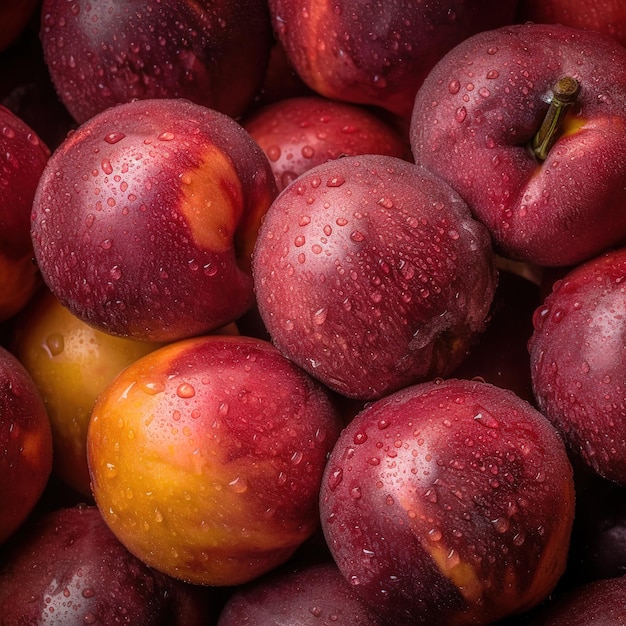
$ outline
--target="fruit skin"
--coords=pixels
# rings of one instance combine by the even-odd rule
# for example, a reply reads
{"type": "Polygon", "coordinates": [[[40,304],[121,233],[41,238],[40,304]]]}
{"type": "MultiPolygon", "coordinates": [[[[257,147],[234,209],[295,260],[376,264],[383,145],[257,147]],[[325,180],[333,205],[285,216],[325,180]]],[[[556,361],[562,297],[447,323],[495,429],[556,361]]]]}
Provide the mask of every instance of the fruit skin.
{"type": "Polygon", "coordinates": [[[241,123],[267,155],[280,191],[301,174],[315,166],[344,156],[366,154],[383,154],[411,160],[409,145],[397,130],[368,109],[315,96],[288,98],[272,103],[253,113],[241,123]]]}
{"type": "Polygon", "coordinates": [[[551,293],[533,315],[534,331],[529,343],[532,385],[539,408],[559,429],[573,452],[581,457],[594,471],[611,480],[626,485],[626,410],[624,406],[624,386],[626,382],[626,282],[626,249],[622,248],[604,254],[576,267],[554,283],[551,293]]]}
{"type": "Polygon", "coordinates": [[[101,395],[92,414],[87,443],[88,457],[95,499],[108,525],[129,550],[149,565],[172,576],[198,584],[225,586],[249,581],[285,562],[319,525],[318,500],[319,487],[326,458],[340,431],[340,420],[326,390],[286,359],[268,342],[247,337],[207,336],[173,343],[143,357],[125,369],[101,395]]]}
{"type": "Polygon", "coordinates": [[[509,391],[482,382],[450,379],[406,388],[368,405],[343,431],[330,456],[323,479],[320,497],[322,527],[336,563],[361,599],[379,611],[391,624],[487,624],[537,605],[553,589],[565,569],[574,512],[574,487],[572,469],[561,439],[550,423],[533,407],[509,391]]]}
{"type": "Polygon", "coordinates": [[[253,254],[253,272],[258,308],[274,344],[289,358],[332,389],[348,397],[370,400],[418,380],[447,375],[465,357],[467,349],[484,328],[497,281],[494,259],[489,237],[483,226],[471,218],[466,205],[448,185],[424,169],[392,156],[364,155],[343,158],[314,167],[284,189],[266,213],[253,254]]]}
{"type": "Polygon", "coordinates": [[[34,508],[44,490],[52,469],[52,438],[50,425],[44,404],[32,379],[26,370],[14,356],[4,348],[0,347],[0,451],[0,545],[18,529],[34,508]]]}
{"type": "Polygon", "coordinates": [[[98,396],[121,370],[142,356],[164,344],[139,341],[115,336],[96,330],[74,316],[45,288],[16,316],[13,324],[10,349],[30,374],[44,401],[52,429],[54,450],[53,472],[72,488],[86,497],[91,498],[90,478],[87,465],[86,446],[87,432],[91,413],[98,396]]]}
{"type": "Polygon", "coordinates": [[[49,512],[30,521],[8,546],[0,565],[0,614],[3,625],[30,624],[59,624],[75,626],[91,623],[104,624],[141,624],[145,626],[198,626],[207,624],[206,619],[212,603],[209,595],[152,570],[130,554],[110,531],[95,507],[81,505],[49,512]]]}
{"type": "Polygon", "coordinates": [[[614,578],[597,580],[580,586],[560,596],[546,606],[530,624],[534,626],[588,626],[593,623],[603,626],[622,626],[624,622],[624,608],[626,604],[626,575],[614,578]]]}
{"type": "Polygon", "coordinates": [[[39,183],[33,204],[31,232],[36,260],[47,286],[74,315],[104,332],[149,341],[170,341],[206,332],[232,322],[250,308],[254,299],[249,259],[261,218],[276,194],[275,181],[264,153],[239,124],[221,113],[184,100],[140,100],[119,105],[92,118],[71,134],[50,158],[39,183]]]}
{"type": "Polygon", "coordinates": [[[5,321],[14,315],[24,306],[40,285],[40,279],[36,267],[32,262],[33,251],[30,236],[30,212],[38,181],[50,156],[49,149],[34,131],[20,118],[4,106],[0,105],[0,321],[5,321]]]}
{"type": "Polygon", "coordinates": [[[345,0],[339,5],[330,0],[308,0],[296,3],[289,0],[269,0],[269,7],[276,36],[282,44],[289,60],[305,83],[318,93],[327,97],[354,103],[379,106],[403,118],[409,118],[417,89],[434,64],[457,43],[478,31],[511,23],[515,14],[516,0],[438,0],[434,2],[418,3],[407,0],[389,0],[384,3],[364,3],[359,0],[345,0]]]}
{"type": "Polygon", "coordinates": [[[594,30],[610,36],[623,45],[626,44],[626,7],[622,0],[595,0],[592,4],[585,0],[519,0],[518,11],[518,22],[529,21],[552,24],[559,23],[570,27],[594,30]]]}
{"type": "Polygon", "coordinates": [[[166,98],[185,98],[235,117],[242,114],[251,103],[262,83],[272,44],[271,24],[266,3],[261,0],[223,0],[216,2],[205,0],[170,0],[166,3],[158,0],[101,0],[97,2],[56,0],[44,0],[41,11],[41,39],[46,62],[60,98],[78,123],[82,123],[108,107],[135,99],[166,98]]]}
{"type": "Polygon", "coordinates": [[[447,180],[467,202],[476,217],[488,227],[497,250],[505,256],[543,266],[574,265],[605,250],[626,236],[625,189],[626,161],[622,147],[626,136],[626,49],[602,34],[555,25],[520,24],[477,34],[455,47],[432,70],[416,97],[409,138],[415,160],[447,180]],[[580,81],[580,94],[566,121],[564,131],[543,162],[538,161],[528,147],[546,113],[555,82],[567,74],[580,81]]]}
{"type": "Polygon", "coordinates": [[[279,624],[293,624],[299,626],[326,626],[341,625],[378,626],[381,622],[374,612],[360,602],[334,563],[330,562],[324,562],[308,565],[298,569],[281,571],[252,583],[248,586],[235,589],[222,610],[217,626],[240,626],[244,624],[253,624],[257,626],[275,626],[279,624]]]}

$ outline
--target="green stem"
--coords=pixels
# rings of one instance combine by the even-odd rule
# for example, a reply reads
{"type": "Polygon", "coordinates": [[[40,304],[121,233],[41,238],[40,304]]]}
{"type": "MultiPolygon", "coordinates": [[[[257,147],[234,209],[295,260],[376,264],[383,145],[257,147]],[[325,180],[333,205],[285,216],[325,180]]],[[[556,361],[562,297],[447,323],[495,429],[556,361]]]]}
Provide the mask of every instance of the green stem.
{"type": "Polygon", "coordinates": [[[553,89],[553,96],[546,114],[541,126],[532,141],[532,151],[539,160],[545,160],[550,150],[560,135],[563,122],[566,116],[568,111],[575,102],[579,92],[580,88],[578,81],[574,78],[567,76],[558,80],[553,89]]]}

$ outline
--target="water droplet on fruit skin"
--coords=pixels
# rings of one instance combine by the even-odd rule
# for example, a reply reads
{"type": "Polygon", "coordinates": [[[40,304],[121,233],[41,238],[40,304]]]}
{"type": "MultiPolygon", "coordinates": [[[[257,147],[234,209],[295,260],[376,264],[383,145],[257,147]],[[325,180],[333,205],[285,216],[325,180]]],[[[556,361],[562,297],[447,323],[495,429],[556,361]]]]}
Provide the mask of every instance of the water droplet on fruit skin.
{"type": "Polygon", "coordinates": [[[58,333],[53,333],[47,337],[43,345],[44,350],[45,350],[50,358],[60,355],[64,350],[64,338],[62,334],[58,333]]]}
{"type": "Polygon", "coordinates": [[[343,470],[340,468],[335,468],[330,474],[328,480],[328,486],[331,491],[335,491],[342,481],[343,479],[343,470]]]}
{"type": "Polygon", "coordinates": [[[336,176],[331,178],[326,183],[327,187],[336,188],[340,187],[345,183],[345,179],[340,176],[336,176]]]}
{"type": "Polygon", "coordinates": [[[451,80],[448,86],[449,93],[453,95],[457,94],[460,90],[460,81],[456,79],[452,79],[454,80],[451,80]]]}
{"type": "Polygon", "coordinates": [[[455,114],[455,118],[457,122],[461,123],[466,119],[467,113],[467,112],[464,106],[460,106],[456,111],[455,114]]]}
{"type": "Polygon", "coordinates": [[[113,145],[124,139],[126,135],[124,133],[120,132],[109,132],[104,138],[105,142],[109,144],[113,145]]]}
{"type": "Polygon", "coordinates": [[[475,422],[483,426],[494,429],[499,427],[499,423],[495,416],[486,409],[480,406],[476,406],[474,409],[474,414],[473,418],[475,422]]]}
{"type": "Polygon", "coordinates": [[[195,396],[195,388],[190,384],[185,382],[180,384],[177,388],[176,392],[179,398],[187,399],[191,398],[195,396]]]}

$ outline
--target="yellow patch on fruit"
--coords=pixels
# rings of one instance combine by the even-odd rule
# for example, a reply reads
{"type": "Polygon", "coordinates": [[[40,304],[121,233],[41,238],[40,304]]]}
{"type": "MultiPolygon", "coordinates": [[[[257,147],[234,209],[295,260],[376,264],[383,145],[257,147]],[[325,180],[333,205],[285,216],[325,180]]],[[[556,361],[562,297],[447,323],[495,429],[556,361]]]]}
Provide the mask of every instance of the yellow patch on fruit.
{"type": "Polygon", "coordinates": [[[230,159],[217,146],[211,146],[205,149],[201,157],[201,164],[197,167],[186,170],[180,175],[181,185],[180,211],[185,218],[195,242],[202,248],[219,253],[225,252],[231,248],[236,229],[243,212],[243,190],[237,173],[230,159]]]}
{"type": "Polygon", "coordinates": [[[562,128],[561,137],[567,137],[575,134],[579,132],[587,123],[587,119],[583,117],[572,115],[567,115],[563,122],[562,128]]]}
{"type": "Polygon", "coordinates": [[[483,585],[474,568],[468,563],[464,561],[453,551],[442,545],[430,545],[429,551],[439,569],[445,577],[452,581],[468,604],[472,606],[480,599],[483,593],[483,585]]]}

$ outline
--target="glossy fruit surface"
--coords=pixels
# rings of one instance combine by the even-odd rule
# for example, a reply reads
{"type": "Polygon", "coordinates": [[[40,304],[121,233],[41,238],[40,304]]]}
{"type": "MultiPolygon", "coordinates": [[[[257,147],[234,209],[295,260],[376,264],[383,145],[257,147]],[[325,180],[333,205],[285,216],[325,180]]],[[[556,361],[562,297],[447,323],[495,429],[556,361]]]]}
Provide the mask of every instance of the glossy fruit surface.
{"type": "Polygon", "coordinates": [[[0,562],[0,621],[3,625],[26,624],[53,624],[67,626],[90,624],[141,624],[145,626],[203,626],[211,605],[209,596],[151,569],[129,553],[110,531],[96,508],[80,505],[53,511],[32,520],[11,544],[0,562]]]}
{"type": "Polygon", "coordinates": [[[326,391],[284,357],[270,343],[246,337],[209,336],[176,342],[148,354],[124,370],[100,397],[94,409],[88,435],[88,459],[96,502],[109,526],[130,551],[152,567],[190,582],[212,585],[231,585],[249,581],[283,563],[319,527],[318,492],[326,458],[338,434],[340,422],[326,391]]]}
{"type": "Polygon", "coordinates": [[[336,562],[358,596],[393,624],[487,624],[537,605],[552,591],[565,569],[574,514],[574,487],[572,469],[562,441],[547,419],[513,393],[485,383],[450,379],[408,387],[366,406],[343,431],[329,459],[322,484],[321,501],[322,527],[336,562]]]}
{"type": "Polygon", "coordinates": [[[331,388],[348,397],[371,399],[421,379],[447,375],[465,356],[467,346],[483,331],[497,281],[491,242],[483,226],[472,218],[466,205],[448,185],[423,168],[390,156],[367,155],[342,158],[316,167],[304,173],[280,194],[265,216],[253,255],[253,274],[259,310],[273,341],[285,355],[331,388]]]}
{"type": "Polygon", "coordinates": [[[210,2],[206,0],[110,0],[86,1],[44,0],[41,9],[41,38],[47,65],[59,96],[78,123],[82,123],[108,107],[138,99],[165,98],[185,98],[235,117],[245,110],[260,87],[269,58],[272,39],[269,15],[265,2],[258,0],[223,0],[210,2]]]}
{"type": "Polygon", "coordinates": [[[267,158],[245,130],[230,117],[185,100],[162,99],[137,101],[119,105],[94,117],[69,136],[50,159],[39,183],[33,207],[31,231],[36,259],[47,286],[74,315],[102,331],[149,341],[169,341],[210,331],[233,321],[253,305],[250,255],[261,218],[277,192],[267,158]]]}
{"type": "Polygon", "coordinates": [[[17,530],[34,508],[43,492],[52,470],[52,437],[50,424],[43,401],[34,382],[22,364],[7,349],[0,348],[0,545],[17,530]]]}
{"type": "Polygon", "coordinates": [[[622,248],[598,257],[578,266],[554,283],[551,293],[534,313],[534,332],[529,344],[532,382],[538,406],[563,434],[573,452],[579,456],[600,475],[626,485],[626,408],[624,404],[626,379],[626,249],[622,248]]]}
{"type": "Polygon", "coordinates": [[[572,266],[616,244],[626,236],[626,213],[622,210],[626,197],[622,182],[626,174],[626,161],[622,148],[626,135],[626,49],[608,37],[595,32],[561,26],[528,23],[482,32],[461,42],[434,67],[416,97],[411,126],[411,143],[415,160],[445,179],[466,201],[476,217],[489,228],[496,250],[505,256],[543,266],[572,266]],[[558,82],[564,78],[576,80],[580,89],[555,136],[556,140],[543,159],[536,156],[531,146],[550,108],[558,82]]]}
{"type": "Polygon", "coordinates": [[[54,448],[53,472],[72,488],[90,498],[91,492],[86,452],[87,431],[92,410],[99,395],[118,373],[135,360],[163,344],[146,342],[115,336],[96,330],[72,314],[48,291],[43,289],[14,320],[11,349],[30,374],[42,396],[51,424],[54,448]]]}

